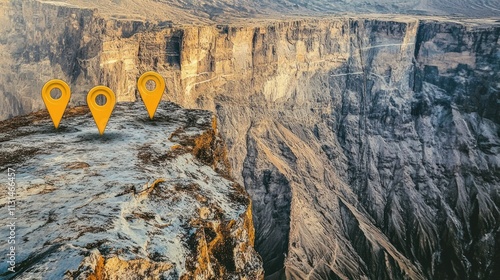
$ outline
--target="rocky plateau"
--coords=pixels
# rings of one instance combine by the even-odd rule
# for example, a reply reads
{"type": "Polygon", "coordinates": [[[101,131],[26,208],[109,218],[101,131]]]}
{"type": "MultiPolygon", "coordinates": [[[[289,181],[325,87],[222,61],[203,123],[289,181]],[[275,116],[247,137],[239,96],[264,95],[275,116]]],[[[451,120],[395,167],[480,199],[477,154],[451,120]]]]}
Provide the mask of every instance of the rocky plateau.
{"type": "MultiPolygon", "coordinates": [[[[2,279],[259,279],[263,277],[262,261],[253,248],[254,236],[250,200],[243,188],[228,177],[228,166],[223,143],[217,136],[212,113],[199,110],[185,110],[171,103],[163,104],[158,111],[155,119],[151,121],[140,104],[123,103],[117,106],[104,136],[100,136],[86,107],[76,107],[67,112],[61,126],[56,131],[47,113],[43,111],[1,122],[0,145],[0,170],[4,171],[15,166],[16,197],[14,210],[16,242],[16,258],[15,273],[8,271],[8,263],[2,260],[0,267],[2,279]]],[[[9,197],[3,196],[0,200],[1,209],[7,209],[9,197]]],[[[9,252],[9,247],[2,246],[0,253],[5,257],[9,252]]],[[[9,227],[1,227],[2,236],[9,236],[9,227]]]]}

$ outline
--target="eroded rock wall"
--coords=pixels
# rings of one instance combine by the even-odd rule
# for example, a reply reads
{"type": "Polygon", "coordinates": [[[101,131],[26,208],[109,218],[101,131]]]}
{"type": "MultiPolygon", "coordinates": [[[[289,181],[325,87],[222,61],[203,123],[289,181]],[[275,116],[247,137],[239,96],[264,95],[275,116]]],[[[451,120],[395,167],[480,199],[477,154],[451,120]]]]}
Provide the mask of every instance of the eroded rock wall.
{"type": "Polygon", "coordinates": [[[172,87],[183,90],[184,96],[177,98],[173,93],[168,97],[186,106],[216,109],[229,148],[234,174],[243,181],[254,202],[254,218],[257,234],[256,248],[263,257],[268,278],[320,279],[331,278],[399,278],[424,279],[461,277],[486,279],[495,277],[495,251],[498,245],[498,108],[498,25],[479,26],[475,24],[411,19],[384,20],[345,18],[329,20],[314,20],[274,23],[265,26],[237,27],[228,26],[188,28],[183,33],[179,67],[180,78],[167,78],[172,87]]]}

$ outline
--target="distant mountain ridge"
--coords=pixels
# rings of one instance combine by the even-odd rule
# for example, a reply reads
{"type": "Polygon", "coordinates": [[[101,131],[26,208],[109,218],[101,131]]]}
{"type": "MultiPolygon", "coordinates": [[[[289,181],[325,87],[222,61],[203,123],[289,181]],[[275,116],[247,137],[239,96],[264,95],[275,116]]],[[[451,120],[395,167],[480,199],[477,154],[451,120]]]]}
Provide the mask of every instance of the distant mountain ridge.
{"type": "Polygon", "coordinates": [[[189,1],[167,0],[88,0],[84,1],[74,0],[54,0],[52,1],[40,1],[47,3],[66,3],[80,7],[97,8],[104,14],[109,16],[133,18],[138,17],[145,19],[170,20],[176,22],[189,24],[197,21],[204,22],[225,22],[229,19],[240,19],[259,17],[263,18],[289,16],[298,16],[349,13],[366,13],[403,14],[426,15],[451,15],[480,18],[485,17],[498,17],[500,10],[500,0],[378,0],[246,0],[239,1],[231,0],[205,0],[189,1]]]}

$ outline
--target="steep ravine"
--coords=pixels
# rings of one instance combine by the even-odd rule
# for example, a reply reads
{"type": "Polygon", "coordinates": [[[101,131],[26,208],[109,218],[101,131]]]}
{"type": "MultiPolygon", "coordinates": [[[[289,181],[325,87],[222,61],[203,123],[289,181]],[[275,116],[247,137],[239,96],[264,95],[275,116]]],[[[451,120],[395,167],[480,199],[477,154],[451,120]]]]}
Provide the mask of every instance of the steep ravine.
{"type": "Polygon", "coordinates": [[[268,279],[412,279],[496,279],[500,277],[500,112],[500,23],[490,20],[372,16],[323,18],[241,25],[195,26],[170,26],[160,23],[100,18],[98,11],[45,4],[40,7],[24,5],[10,9],[11,21],[3,29],[22,30],[0,43],[9,53],[8,62],[16,71],[2,73],[3,89],[5,104],[14,104],[2,108],[2,118],[41,108],[37,92],[48,76],[67,79],[75,90],[74,104],[80,102],[92,85],[102,83],[114,89],[121,101],[136,101],[135,81],[142,71],[156,70],[167,80],[166,98],[187,107],[211,109],[216,112],[229,152],[233,176],[245,186],[252,199],[257,251],[261,254],[268,279]],[[47,10],[44,22],[53,24],[51,29],[40,23],[34,24],[32,14],[37,9],[47,10]],[[10,88],[29,79],[22,94],[10,88]],[[43,73],[40,79],[33,73],[43,73]]]}

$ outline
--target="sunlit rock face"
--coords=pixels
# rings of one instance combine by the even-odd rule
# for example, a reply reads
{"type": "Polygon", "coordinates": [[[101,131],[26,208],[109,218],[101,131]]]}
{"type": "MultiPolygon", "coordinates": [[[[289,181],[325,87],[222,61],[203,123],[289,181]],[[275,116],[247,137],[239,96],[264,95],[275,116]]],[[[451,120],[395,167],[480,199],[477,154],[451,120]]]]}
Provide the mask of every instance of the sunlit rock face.
{"type": "Polygon", "coordinates": [[[261,254],[268,279],[304,279],[369,278],[453,279],[462,277],[494,280],[497,274],[498,223],[499,153],[499,27],[497,23],[457,22],[405,18],[386,20],[345,19],[277,23],[264,27],[221,28],[222,34],[211,41],[210,29],[186,30],[180,64],[184,94],[194,98],[177,100],[187,106],[215,107],[230,153],[234,173],[245,185],[253,200],[257,250],[261,254]]]}
{"type": "MultiPolygon", "coordinates": [[[[17,194],[15,211],[16,235],[16,260],[15,273],[8,271],[8,262],[0,263],[1,279],[263,279],[262,261],[254,249],[254,233],[250,201],[244,189],[228,177],[224,146],[218,137],[212,113],[199,110],[185,110],[170,103],[161,105],[152,122],[141,104],[126,103],[117,105],[104,135],[100,137],[89,111],[79,106],[68,111],[58,130],[54,128],[47,113],[40,112],[1,122],[0,144],[2,148],[0,156],[0,170],[16,169],[17,194]]],[[[7,208],[7,199],[5,195],[0,201],[2,208],[7,208]]],[[[8,236],[8,227],[2,227],[1,234],[8,236]]],[[[0,251],[5,256],[9,251],[5,245],[0,251]]]]}
{"type": "MultiPolygon", "coordinates": [[[[167,84],[165,98],[186,107],[210,109],[216,113],[220,131],[227,145],[232,176],[247,189],[253,203],[253,221],[256,231],[256,249],[263,258],[267,279],[461,279],[500,279],[499,262],[500,113],[498,109],[500,90],[500,24],[494,19],[453,19],[441,17],[385,16],[340,16],[317,19],[272,20],[201,26],[167,24],[155,21],[110,19],[95,11],[89,20],[78,14],[88,10],[75,10],[86,28],[95,26],[96,30],[84,32],[72,50],[76,57],[72,61],[81,61],[76,72],[51,58],[56,52],[49,47],[38,63],[13,58],[13,64],[36,69],[44,61],[62,72],[51,72],[71,82],[75,91],[74,104],[81,100],[91,84],[103,83],[115,90],[119,100],[136,100],[136,79],[144,71],[155,70],[165,77],[167,84]]],[[[18,106],[20,112],[42,107],[37,91],[44,81],[35,79],[32,90],[22,94],[12,94],[11,102],[31,104],[18,106]]],[[[30,26],[31,18],[23,16],[14,26],[30,26]]],[[[64,14],[67,8],[51,4],[46,7],[64,14]]],[[[57,17],[68,30],[73,30],[65,17],[57,17]]]]}

